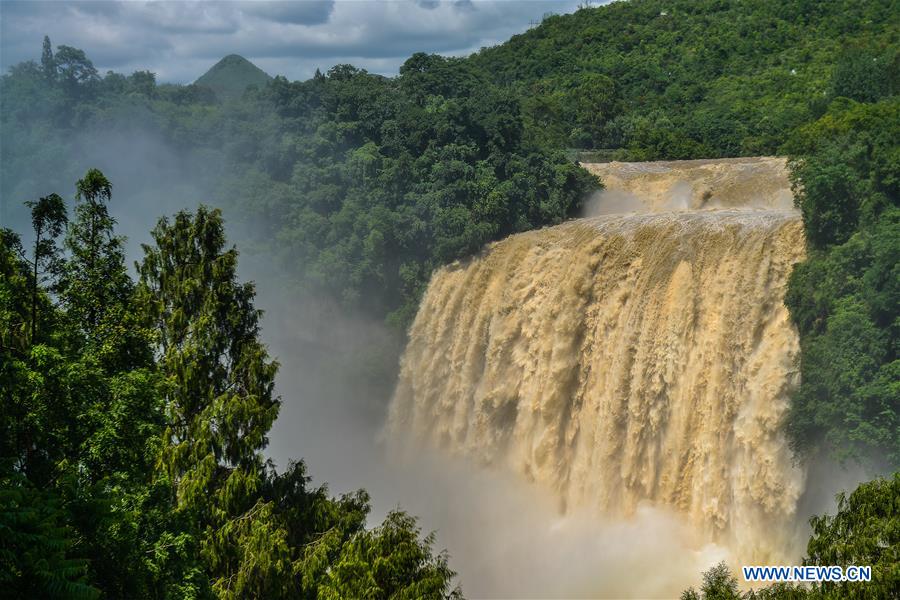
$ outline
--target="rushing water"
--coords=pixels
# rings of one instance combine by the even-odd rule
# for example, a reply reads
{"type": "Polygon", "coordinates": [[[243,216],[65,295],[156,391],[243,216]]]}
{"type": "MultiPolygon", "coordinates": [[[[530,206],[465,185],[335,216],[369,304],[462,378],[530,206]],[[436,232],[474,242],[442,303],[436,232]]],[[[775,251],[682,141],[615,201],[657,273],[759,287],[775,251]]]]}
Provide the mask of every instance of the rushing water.
{"type": "Polygon", "coordinates": [[[706,539],[727,545],[743,561],[762,563],[786,558],[804,475],[793,463],[782,428],[791,392],[798,382],[798,339],[782,300],[791,267],[804,256],[801,220],[783,203],[787,185],[782,160],[753,159],[720,163],[659,163],[594,166],[595,172],[605,172],[608,189],[641,199],[641,212],[590,217],[508,238],[486,248],[478,257],[439,269],[433,276],[410,333],[388,427],[393,432],[519,475],[553,492],[562,511],[589,510],[608,517],[629,517],[645,505],[663,507],[679,515],[706,539]],[[671,211],[673,190],[684,195],[686,210],[671,211]]]}

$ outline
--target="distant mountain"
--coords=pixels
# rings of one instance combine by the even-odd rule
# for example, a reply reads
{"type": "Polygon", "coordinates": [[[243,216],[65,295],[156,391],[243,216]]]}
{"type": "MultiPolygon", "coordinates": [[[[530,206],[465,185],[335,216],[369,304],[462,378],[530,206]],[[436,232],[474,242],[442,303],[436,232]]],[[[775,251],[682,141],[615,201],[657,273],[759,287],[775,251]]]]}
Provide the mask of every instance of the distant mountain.
{"type": "Polygon", "coordinates": [[[223,58],[193,83],[211,88],[219,98],[226,99],[238,97],[245,91],[248,86],[255,85],[259,87],[265,86],[272,78],[268,74],[248,60],[241,56],[233,54],[223,58]]]}

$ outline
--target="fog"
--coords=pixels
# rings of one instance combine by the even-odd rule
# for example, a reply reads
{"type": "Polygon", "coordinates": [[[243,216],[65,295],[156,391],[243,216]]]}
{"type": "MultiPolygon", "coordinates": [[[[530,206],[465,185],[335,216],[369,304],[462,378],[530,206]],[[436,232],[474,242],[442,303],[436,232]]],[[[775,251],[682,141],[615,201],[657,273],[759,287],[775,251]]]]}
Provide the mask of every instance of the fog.
{"type": "Polygon", "coordinates": [[[260,305],[270,309],[265,321],[265,337],[282,364],[277,387],[285,403],[274,429],[269,453],[280,466],[292,458],[304,457],[315,482],[327,481],[332,494],[364,488],[373,496],[369,525],[377,525],[389,510],[401,508],[419,517],[425,533],[435,531],[437,548],[449,550],[451,567],[458,571],[464,593],[473,598],[622,597],[665,597],[696,583],[702,570],[729,557],[726,549],[699,540],[676,515],[643,506],[631,521],[608,522],[585,511],[565,514],[552,494],[509,473],[477,465],[462,457],[453,457],[388,436],[384,429],[389,390],[372,349],[378,348],[380,356],[396,356],[396,337],[383,326],[364,317],[342,315],[325,305],[275,297],[265,302],[274,289],[260,282],[260,305]],[[638,574],[647,571],[633,580],[622,573],[638,574]]]}
{"type": "MultiPolygon", "coordinates": [[[[464,457],[447,455],[386,434],[385,421],[401,346],[397,334],[372,318],[344,313],[331,301],[294,292],[275,278],[257,277],[259,306],[267,311],[263,323],[263,336],[281,365],[276,385],[283,402],[280,416],[272,431],[268,454],[282,468],[291,459],[304,458],[315,483],[327,482],[333,495],[364,488],[373,497],[369,525],[376,526],[390,510],[400,508],[419,517],[424,533],[436,532],[436,550],[447,550],[465,595],[474,598],[667,598],[700,581],[702,571],[725,559],[736,570],[740,565],[726,547],[710,543],[689,529],[682,517],[658,508],[642,505],[630,520],[605,521],[600,513],[583,510],[564,512],[554,494],[509,472],[477,464],[464,457]]],[[[868,476],[860,470],[851,472],[823,461],[810,467],[807,489],[800,503],[794,537],[796,558],[800,560],[809,531],[807,516],[834,510],[834,494],[840,490],[851,490],[868,476]]]]}
{"type": "MultiPolygon", "coordinates": [[[[660,509],[642,505],[632,518],[611,523],[594,511],[563,512],[552,494],[511,474],[416,447],[386,436],[384,425],[402,347],[401,335],[373,318],[345,312],[335,301],[314,295],[285,279],[272,259],[244,242],[251,238],[253,223],[225,206],[228,235],[242,249],[241,276],[257,282],[257,306],[266,311],[262,325],[264,339],[281,365],[276,384],[283,404],[266,453],[283,469],[291,459],[304,459],[316,484],[327,482],[333,495],[365,487],[372,495],[371,525],[377,525],[387,512],[398,507],[418,516],[424,532],[436,531],[437,550],[446,549],[464,591],[469,597],[669,597],[688,586],[699,584],[701,571],[722,560],[733,562],[727,548],[707,543],[689,530],[680,518],[660,509]]],[[[187,162],[158,137],[139,130],[78,139],[71,174],[42,173],[39,168],[15,181],[3,181],[3,214],[10,215],[9,224],[25,234],[26,213],[20,202],[56,191],[71,201],[75,179],[91,167],[99,168],[114,183],[111,213],[118,221],[118,232],[126,236],[129,262],[141,259],[140,244],[150,241],[149,231],[160,216],[219,202],[212,181],[222,167],[195,158],[187,162]]],[[[799,507],[797,540],[808,536],[807,515],[834,510],[833,494],[867,478],[865,474],[818,463],[809,468],[809,485],[799,507]]],[[[587,213],[591,215],[640,210],[640,200],[626,192],[606,191],[589,200],[587,213]]],[[[686,206],[687,196],[673,194],[673,208],[686,206]]]]}
{"type": "MultiPolygon", "coordinates": [[[[142,256],[140,245],[151,240],[150,231],[161,216],[173,214],[182,209],[194,209],[201,203],[217,205],[215,192],[211,183],[212,175],[222,170],[219,165],[186,156],[176,151],[158,134],[142,129],[127,131],[77,133],[64,171],[54,171],[35,164],[25,172],[18,172],[9,176],[5,167],[0,196],[4,226],[13,228],[27,239],[30,231],[30,216],[24,202],[56,192],[67,201],[71,218],[76,182],[90,168],[98,168],[112,183],[112,199],[109,206],[110,214],[117,220],[116,233],[126,236],[126,247],[129,264],[142,256]]],[[[3,161],[14,151],[4,144],[3,161]]],[[[237,234],[233,219],[229,219],[230,233],[237,234]]]]}

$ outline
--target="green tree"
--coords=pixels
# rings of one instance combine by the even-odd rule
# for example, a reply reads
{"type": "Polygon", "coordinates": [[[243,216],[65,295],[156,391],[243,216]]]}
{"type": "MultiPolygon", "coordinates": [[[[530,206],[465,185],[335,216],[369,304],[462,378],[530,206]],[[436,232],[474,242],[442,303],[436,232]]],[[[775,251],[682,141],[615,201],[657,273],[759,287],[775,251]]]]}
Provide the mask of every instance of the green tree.
{"type": "Polygon", "coordinates": [[[0,362],[0,399],[2,403],[0,414],[0,467],[9,468],[17,467],[22,469],[26,462],[30,439],[29,427],[26,421],[29,411],[19,401],[21,393],[26,390],[27,368],[25,361],[29,355],[32,338],[29,334],[30,306],[31,295],[30,291],[29,270],[20,257],[23,251],[19,236],[8,229],[0,228],[0,351],[2,355],[0,362]]]}
{"type": "Polygon", "coordinates": [[[59,78],[68,93],[77,94],[82,87],[96,82],[100,79],[98,73],[91,60],[87,58],[83,50],[64,45],[59,45],[54,59],[59,78]]]}
{"type": "Polygon", "coordinates": [[[36,201],[30,201],[25,204],[31,208],[32,225],[34,233],[34,241],[31,261],[32,265],[31,298],[31,339],[36,340],[39,316],[38,310],[39,304],[38,299],[40,287],[48,276],[55,278],[62,274],[63,264],[61,256],[61,250],[55,241],[62,233],[67,222],[65,203],[59,195],[51,194],[36,201]]]}
{"type": "Polygon", "coordinates": [[[156,94],[156,77],[155,73],[148,71],[135,71],[128,79],[129,83],[133,90],[150,98],[154,97],[156,94]]]}
{"type": "Polygon", "coordinates": [[[433,536],[428,536],[421,542],[415,519],[401,512],[395,512],[389,514],[381,526],[371,531],[360,532],[347,544],[343,547],[339,556],[318,587],[318,597],[323,599],[338,600],[345,598],[363,598],[377,600],[430,599],[461,598],[461,589],[450,585],[454,572],[448,567],[446,555],[433,555],[430,548],[433,543],[433,536]]]}
{"type": "MultiPolygon", "coordinates": [[[[53,466],[70,446],[65,419],[72,419],[71,405],[61,399],[46,403],[47,388],[55,387],[41,367],[57,360],[58,352],[44,345],[36,345],[30,327],[35,299],[31,265],[22,259],[23,251],[17,235],[6,229],[0,229],[0,379],[0,587],[11,597],[96,598],[99,591],[87,583],[87,561],[71,556],[79,535],[72,527],[60,488],[74,491],[66,476],[52,480],[50,475],[60,475],[53,466]]],[[[53,310],[41,289],[37,288],[37,301],[45,312],[53,310]]],[[[52,339],[48,332],[42,332],[41,338],[52,339]]]]}
{"type": "Polygon", "coordinates": [[[67,556],[67,552],[74,544],[74,533],[66,522],[66,514],[60,498],[51,492],[38,490],[24,477],[19,474],[9,475],[4,467],[0,476],[0,584],[3,588],[3,596],[11,598],[53,598],[77,600],[100,598],[100,591],[87,582],[88,561],[67,556]]]}
{"type": "Polygon", "coordinates": [[[837,98],[820,120],[799,130],[789,146],[795,155],[790,164],[796,192],[795,198],[801,209],[810,249],[808,259],[794,268],[784,300],[801,335],[801,385],[794,399],[787,425],[794,447],[804,456],[822,447],[841,460],[854,460],[879,470],[894,470],[900,462],[900,284],[900,181],[897,176],[898,153],[896,139],[900,132],[900,103],[895,97],[866,105],[837,98]]]}
{"type": "Polygon", "coordinates": [[[112,185],[100,171],[91,168],[77,184],[75,214],[66,238],[66,247],[71,253],[62,288],[67,309],[88,336],[93,336],[99,328],[109,307],[117,300],[121,301],[128,294],[123,282],[124,270],[123,239],[114,235],[113,228],[115,222],[109,214],[107,204],[112,198],[112,185]],[[106,282],[105,276],[113,275],[112,281],[106,282]]]}
{"type": "Polygon", "coordinates": [[[107,203],[112,199],[112,185],[99,170],[91,169],[76,184],[76,197],[75,216],[68,229],[65,244],[70,256],[65,266],[60,286],[60,295],[66,309],[67,318],[71,319],[74,326],[81,329],[85,342],[99,361],[112,372],[122,369],[148,364],[149,358],[146,337],[149,333],[136,322],[138,315],[129,308],[134,286],[126,270],[124,259],[124,238],[114,233],[115,220],[109,215],[107,203]]]}
{"type": "Polygon", "coordinates": [[[45,35],[43,40],[43,44],[41,60],[41,70],[48,82],[55,82],[57,75],[57,65],[53,55],[52,47],[49,37],[45,35]]]}
{"type": "Polygon", "coordinates": [[[0,465],[24,473],[35,485],[44,485],[53,478],[57,462],[72,448],[77,436],[71,416],[81,413],[75,399],[80,391],[76,388],[60,398],[55,393],[69,386],[61,385],[61,379],[65,377],[64,358],[54,339],[53,325],[58,319],[49,316],[54,309],[40,287],[37,294],[38,310],[46,316],[47,330],[42,332],[38,341],[30,335],[32,304],[35,298],[32,283],[32,268],[22,257],[24,253],[18,236],[6,229],[0,231],[1,250],[0,261],[0,328],[2,332],[2,360],[0,364],[0,385],[2,405],[0,409],[0,465]]]}
{"type": "Polygon", "coordinates": [[[861,177],[848,157],[858,157],[867,150],[847,141],[827,147],[795,164],[792,172],[796,202],[802,212],[808,241],[815,246],[822,247],[845,242],[858,227],[862,206],[871,195],[867,180],[861,177]]]}
{"type": "Polygon", "coordinates": [[[703,573],[703,581],[698,594],[692,587],[682,593],[681,600],[743,600],[746,596],[740,592],[736,578],[725,563],[721,562],[703,573]]]}
{"type": "Polygon", "coordinates": [[[847,582],[824,582],[814,586],[814,597],[826,599],[869,599],[890,598],[900,587],[900,502],[900,473],[895,473],[892,477],[863,483],[848,496],[844,492],[837,496],[837,511],[835,515],[814,516],[810,521],[813,531],[807,546],[808,559],[804,562],[815,565],[867,565],[872,567],[872,581],[867,583],[847,582]]]}
{"type": "MultiPolygon", "coordinates": [[[[104,209],[112,188],[100,171],[90,171],[79,183],[80,204],[68,232],[67,288],[59,305],[50,302],[46,278],[36,278],[16,233],[0,229],[0,584],[7,593],[21,597],[224,598],[314,598],[336,565],[350,562],[373,575],[385,597],[431,596],[452,586],[445,556],[431,554],[432,537],[421,538],[411,518],[392,519],[375,532],[364,531],[369,497],[362,491],[332,500],[324,486],[312,489],[302,461],[279,473],[260,455],[280,401],[272,394],[276,366],[259,340],[259,312],[253,307],[253,286],[236,280],[237,252],[226,248],[220,213],[202,208],[159,223],[140,269],[141,281],[135,293],[122,265],[112,223],[104,209]],[[29,333],[35,291],[42,318],[37,340],[29,333]],[[91,308],[107,311],[96,315],[96,327],[83,323],[91,308]],[[122,289],[103,287],[124,277],[122,289]],[[103,307],[85,300],[105,298],[103,307]]],[[[45,241],[48,222],[59,223],[58,201],[32,203],[50,214],[36,215],[45,241]]]]}
{"type": "Polygon", "coordinates": [[[167,381],[165,402],[167,427],[163,435],[162,466],[176,488],[178,507],[198,520],[202,534],[201,551],[213,581],[213,587],[219,597],[261,597],[276,591],[279,573],[290,572],[290,557],[283,530],[272,523],[273,505],[257,496],[264,482],[262,450],[267,444],[267,432],[278,414],[279,400],[272,394],[277,366],[259,340],[259,311],[253,307],[254,286],[236,281],[237,250],[226,248],[221,213],[201,207],[194,216],[181,211],[172,222],[163,218],[152,232],[155,246],[144,246],[145,257],[139,266],[140,293],[159,336],[160,354],[159,365],[167,381]]]}
{"type": "Polygon", "coordinates": [[[837,59],[832,76],[830,94],[835,97],[845,97],[861,102],[876,102],[882,98],[900,93],[900,63],[900,53],[879,53],[857,47],[844,50],[837,59]]]}
{"type": "Polygon", "coordinates": [[[583,76],[568,95],[575,128],[571,134],[572,141],[576,146],[593,148],[602,139],[606,123],[614,118],[618,110],[618,100],[615,80],[605,75],[592,73],[588,73],[583,76]]]}

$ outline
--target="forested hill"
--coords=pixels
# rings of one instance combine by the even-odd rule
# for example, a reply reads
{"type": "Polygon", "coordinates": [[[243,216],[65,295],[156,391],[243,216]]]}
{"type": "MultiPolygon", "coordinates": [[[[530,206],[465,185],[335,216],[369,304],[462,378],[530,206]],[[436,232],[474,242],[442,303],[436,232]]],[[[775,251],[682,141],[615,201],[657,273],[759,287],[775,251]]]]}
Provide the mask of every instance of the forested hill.
{"type": "Polygon", "coordinates": [[[630,0],[558,16],[547,16],[539,26],[470,57],[470,63],[496,83],[518,91],[528,132],[546,143],[584,148],[620,149],[619,155],[638,160],[777,154],[792,130],[819,116],[833,96],[847,96],[865,102],[890,90],[897,91],[898,37],[897,4],[889,0],[858,2],[815,0],[780,2],[753,0],[630,0]]]}
{"type": "Polygon", "coordinates": [[[161,215],[205,201],[222,208],[245,254],[292,292],[314,290],[344,308],[395,322],[399,333],[411,319],[433,268],[477,251],[488,241],[571,218],[598,182],[571,160],[573,146],[631,159],[707,157],[771,153],[790,154],[811,252],[809,263],[797,270],[787,297],[804,346],[803,385],[791,426],[798,448],[814,451],[824,435],[840,454],[883,458],[900,465],[896,374],[900,368],[900,295],[891,285],[896,279],[898,180],[898,35],[893,0],[814,2],[633,0],[546,18],[539,27],[465,59],[415,53],[392,79],[340,64],[306,81],[291,82],[282,76],[223,102],[202,85],[158,84],[151,72],[100,75],[84,51],[45,40],[35,59],[15,66],[0,80],[0,222],[24,231],[31,221],[23,203],[55,192],[71,197],[71,183],[96,166],[115,181],[122,230],[140,235],[161,215]],[[837,356],[834,348],[858,348],[837,356]]]}
{"type": "Polygon", "coordinates": [[[264,87],[273,78],[242,56],[233,54],[225,57],[214,65],[193,83],[197,86],[209,87],[221,99],[229,99],[238,97],[246,91],[249,86],[264,87]]]}
{"type": "MultiPolygon", "coordinates": [[[[342,64],[301,83],[279,77],[224,101],[202,85],[157,84],[153,72],[100,74],[83,50],[36,39],[34,60],[15,65],[0,80],[0,530],[0,585],[14,597],[233,598],[432,598],[457,596],[449,564],[409,517],[394,512],[375,530],[364,526],[369,501],[363,492],[332,500],[325,488],[313,487],[301,462],[276,472],[262,454],[280,403],[272,389],[276,366],[261,341],[253,287],[238,277],[236,251],[226,243],[224,222],[234,229],[243,257],[271,269],[284,293],[314,290],[344,308],[406,325],[435,266],[476,253],[486,242],[570,218],[600,183],[572,161],[572,147],[629,158],[675,158],[787,152],[808,242],[808,260],[794,269],[785,301],[801,337],[801,382],[787,427],[798,458],[829,454],[883,472],[900,469],[900,116],[896,0],[815,2],[635,0],[556,17],[504,44],[464,59],[414,54],[392,79],[342,64]],[[148,241],[136,278],[129,275],[121,232],[148,241]]],[[[865,597],[887,597],[899,587],[900,505],[897,478],[865,485],[839,503],[839,516],[816,520],[808,551],[811,563],[873,565],[874,575],[865,597]]],[[[755,598],[850,598],[850,583],[826,583],[808,588],[778,588],[755,598]]],[[[725,592],[688,592],[683,598],[741,598],[724,571],[725,592]]],[[[390,349],[373,349],[394,370],[390,349]]],[[[377,403],[379,392],[369,384],[365,398],[377,403]]]]}
{"type": "MultiPolygon", "coordinates": [[[[896,90],[897,28],[889,0],[866,2],[669,2],[636,0],[546,18],[540,26],[466,59],[415,54],[392,79],[341,64],[305,82],[291,82],[280,76],[222,100],[208,93],[209,73],[192,85],[157,84],[151,72],[100,75],[83,51],[46,40],[42,59],[16,65],[0,81],[0,122],[5,150],[0,161],[0,219],[10,225],[28,223],[21,202],[55,191],[62,193],[88,168],[99,167],[119,184],[118,197],[128,204],[126,230],[142,230],[159,215],[204,200],[223,208],[241,233],[241,247],[277,258],[269,263],[288,274],[287,281],[318,288],[348,306],[407,324],[432,269],[508,234],[553,223],[578,213],[581,199],[597,184],[563,155],[565,148],[610,149],[604,154],[631,159],[713,157],[779,152],[796,129],[821,117],[836,96],[867,102],[896,90]]],[[[254,66],[236,56],[241,73],[254,66]]],[[[234,75],[235,68],[212,69],[234,75]]]]}

